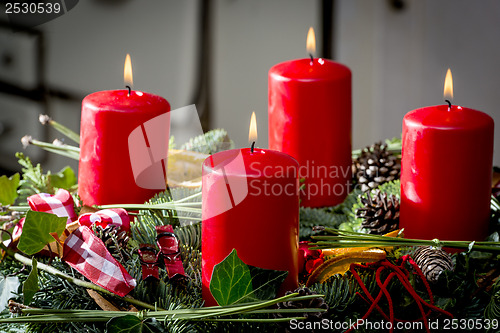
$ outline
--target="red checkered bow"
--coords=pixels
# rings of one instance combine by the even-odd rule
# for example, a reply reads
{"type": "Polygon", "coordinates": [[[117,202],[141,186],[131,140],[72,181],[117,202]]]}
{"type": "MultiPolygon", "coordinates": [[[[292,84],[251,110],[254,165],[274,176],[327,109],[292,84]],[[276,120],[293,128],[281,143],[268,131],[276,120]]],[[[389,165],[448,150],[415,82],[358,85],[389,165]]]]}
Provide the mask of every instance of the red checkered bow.
{"type": "MultiPolygon", "coordinates": [[[[34,211],[44,212],[54,214],[60,217],[68,217],[67,223],[68,224],[77,220],[77,216],[74,210],[74,202],[72,196],[67,190],[59,189],[55,195],[44,193],[37,194],[30,196],[27,200],[31,209],[34,211]]],[[[16,239],[20,237],[25,219],[23,217],[16,225],[13,231],[13,239],[16,239]]]]}
{"type": "Polygon", "coordinates": [[[44,212],[54,214],[60,217],[68,217],[67,223],[73,222],[77,220],[77,216],[74,210],[74,203],[73,199],[71,195],[68,191],[63,189],[59,189],[54,196],[46,193],[36,194],[28,197],[28,202],[31,209],[35,211],[44,212]]]}
{"type": "Polygon", "coordinates": [[[65,240],[63,252],[64,254],[63,259],[72,267],[96,284],[122,297],[129,293],[135,287],[136,282],[127,272],[120,263],[115,260],[109,252],[102,241],[86,226],[82,226],[77,229],[65,240]]]}
{"type": "Polygon", "coordinates": [[[114,225],[120,228],[124,231],[128,232],[130,228],[130,219],[128,214],[126,210],[121,208],[116,209],[108,209],[100,210],[94,213],[90,213],[82,214],[78,219],[80,226],[86,226],[91,227],[93,223],[104,228],[108,225],[114,225]]]}

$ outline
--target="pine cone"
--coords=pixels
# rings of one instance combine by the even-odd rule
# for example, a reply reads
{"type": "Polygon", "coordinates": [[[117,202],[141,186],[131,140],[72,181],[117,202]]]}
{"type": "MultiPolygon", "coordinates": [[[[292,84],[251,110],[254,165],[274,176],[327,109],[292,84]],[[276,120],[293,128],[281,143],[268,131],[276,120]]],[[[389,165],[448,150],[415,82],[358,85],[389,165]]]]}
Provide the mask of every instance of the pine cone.
{"type": "Polygon", "coordinates": [[[399,223],[399,208],[400,200],[394,195],[387,196],[387,193],[382,193],[377,189],[373,198],[370,193],[361,196],[360,199],[364,207],[357,209],[356,216],[363,219],[362,226],[367,229],[368,229],[370,234],[384,234],[398,229],[399,223]]]}
{"type": "Polygon", "coordinates": [[[363,192],[365,192],[375,188],[384,183],[399,179],[401,166],[400,161],[396,156],[387,151],[387,146],[379,142],[363,148],[360,155],[353,162],[353,177],[357,182],[363,192]]]}
{"type": "Polygon", "coordinates": [[[441,273],[446,270],[453,270],[453,266],[452,259],[449,253],[446,252],[439,248],[434,247],[430,246],[422,246],[417,248],[412,257],[415,262],[422,271],[427,280],[432,283],[436,283],[438,280],[441,273]]]}
{"type": "Polygon", "coordinates": [[[120,262],[123,263],[129,260],[131,256],[126,249],[129,239],[128,234],[124,231],[119,231],[119,228],[114,225],[108,225],[104,228],[101,227],[94,224],[93,227],[94,232],[103,242],[112,256],[120,262]]]}
{"type": "MultiPolygon", "coordinates": [[[[316,308],[329,309],[328,305],[321,296],[316,298],[298,301],[293,301],[281,302],[277,304],[278,309],[287,309],[316,308]]],[[[317,322],[322,320],[323,316],[327,311],[323,312],[306,312],[301,314],[299,313],[291,313],[290,316],[301,316],[306,318],[305,321],[313,322],[317,322]]],[[[300,287],[293,291],[295,293],[299,293],[299,296],[311,295],[316,294],[306,287],[302,288],[300,287]]],[[[285,318],[289,316],[278,312],[275,316],[278,318],[285,318]]],[[[291,294],[292,292],[288,291],[286,294],[287,295],[291,294]]]]}

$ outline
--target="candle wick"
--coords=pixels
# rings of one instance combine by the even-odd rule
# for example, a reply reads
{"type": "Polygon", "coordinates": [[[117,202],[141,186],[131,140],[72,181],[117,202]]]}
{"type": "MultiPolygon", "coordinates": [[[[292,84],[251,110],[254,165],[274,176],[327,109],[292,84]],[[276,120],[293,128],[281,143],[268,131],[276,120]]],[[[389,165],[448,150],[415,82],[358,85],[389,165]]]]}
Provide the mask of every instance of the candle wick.
{"type": "Polygon", "coordinates": [[[451,109],[452,105],[451,101],[447,99],[444,101],[448,103],[449,111],[451,109]]]}
{"type": "Polygon", "coordinates": [[[309,54],[310,58],[310,64],[313,65],[313,57],[312,53],[309,54]]]}
{"type": "Polygon", "coordinates": [[[253,141],[251,145],[251,153],[254,153],[255,143],[255,141],[253,141]]]}
{"type": "Polygon", "coordinates": [[[126,88],[128,89],[128,96],[130,96],[131,92],[131,86],[127,85],[126,84],[126,88]]]}

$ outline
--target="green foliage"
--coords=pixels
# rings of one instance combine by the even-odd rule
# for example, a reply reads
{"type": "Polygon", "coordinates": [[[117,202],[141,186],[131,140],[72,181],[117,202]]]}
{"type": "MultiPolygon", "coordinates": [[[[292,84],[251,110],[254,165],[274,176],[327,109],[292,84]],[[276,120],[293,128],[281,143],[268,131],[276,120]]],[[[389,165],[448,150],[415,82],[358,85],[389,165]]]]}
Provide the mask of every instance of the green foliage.
{"type": "Polygon", "coordinates": [[[106,327],[108,333],[120,333],[118,332],[127,333],[166,333],[167,331],[160,322],[159,322],[154,318],[149,318],[142,321],[137,315],[127,315],[125,316],[112,318],[107,322],[106,327]]]}
{"type": "MultiPolygon", "coordinates": [[[[364,304],[361,304],[362,301],[357,293],[363,291],[357,282],[352,276],[350,272],[345,273],[344,275],[336,274],[323,283],[318,283],[310,287],[311,290],[319,294],[325,295],[324,298],[325,302],[329,305],[329,318],[335,321],[343,321],[348,318],[356,317],[357,316],[361,317],[364,313],[359,313],[364,309],[364,304]]],[[[374,275],[367,272],[360,274],[361,279],[369,291],[372,295],[377,285],[374,275]]]]}
{"type": "Polygon", "coordinates": [[[72,168],[68,166],[66,166],[56,174],[52,174],[48,173],[48,177],[49,187],[53,189],[60,188],[68,190],[73,190],[77,183],[77,178],[72,168]]]}
{"type": "Polygon", "coordinates": [[[66,167],[57,173],[53,174],[49,171],[47,174],[43,174],[43,170],[40,164],[34,166],[30,158],[21,153],[19,151],[16,155],[18,162],[22,167],[22,178],[19,183],[19,187],[17,191],[19,196],[18,201],[20,205],[27,205],[27,198],[33,194],[44,193],[54,194],[57,188],[63,188],[69,190],[74,190],[76,186],[77,180],[75,173],[70,167],[66,167]]]}
{"type": "Polygon", "coordinates": [[[192,286],[191,289],[201,290],[202,284],[201,268],[201,264],[202,258],[201,251],[188,245],[182,244],[180,246],[180,253],[185,271],[186,275],[187,275],[192,286]]]}
{"type": "Polygon", "coordinates": [[[317,233],[311,229],[316,226],[324,226],[330,228],[338,228],[343,225],[353,223],[356,219],[355,215],[351,213],[353,205],[355,205],[358,201],[358,196],[362,191],[355,189],[347,196],[343,203],[336,206],[319,208],[300,207],[299,215],[300,217],[300,240],[308,240],[313,235],[317,233]]]}
{"type": "MultiPolygon", "coordinates": [[[[182,213],[170,210],[141,210],[131,228],[133,239],[139,243],[154,244],[156,241],[156,226],[165,225],[171,225],[174,227],[181,227],[181,221],[179,220],[190,218],[200,220],[201,218],[200,214],[190,213],[182,213]]],[[[199,190],[179,189],[172,189],[157,194],[151,199],[147,203],[151,204],[168,203],[173,201],[173,195],[177,198],[181,198],[179,190],[180,191],[187,196],[200,192],[199,190]]],[[[196,200],[194,199],[185,202],[196,202],[196,200]]],[[[197,238],[198,242],[201,242],[201,238],[197,238]]],[[[192,235],[198,237],[196,233],[192,235]]],[[[191,243],[195,239],[191,239],[191,243]]],[[[195,233],[195,230],[190,231],[195,233]]]]}
{"type": "Polygon", "coordinates": [[[176,227],[174,231],[177,236],[178,236],[180,244],[188,246],[194,250],[201,251],[201,223],[198,223],[189,225],[176,227]]]}
{"type": "Polygon", "coordinates": [[[38,279],[37,260],[34,258],[32,258],[32,269],[26,280],[23,284],[23,285],[22,289],[24,297],[24,304],[28,306],[31,302],[35,293],[39,290],[38,279]]]}
{"type": "Polygon", "coordinates": [[[345,221],[345,216],[342,214],[337,214],[329,212],[323,208],[318,208],[300,207],[299,213],[300,219],[300,239],[305,239],[309,237],[315,233],[312,229],[313,227],[321,225],[322,226],[328,226],[334,228],[341,224],[341,223],[345,221]]]}
{"type": "Polygon", "coordinates": [[[56,233],[61,236],[66,227],[67,217],[58,217],[58,215],[41,212],[33,211],[29,210],[26,217],[18,246],[18,249],[29,255],[34,254],[42,250],[44,246],[53,241],[54,241],[54,237],[49,233],[56,233]]]}
{"type": "MultiPolygon", "coordinates": [[[[139,243],[152,244],[156,244],[156,226],[165,225],[169,224],[175,226],[179,225],[176,212],[172,212],[171,210],[141,210],[137,216],[136,222],[132,224],[131,228],[133,239],[139,243]]],[[[172,202],[172,198],[169,192],[167,191],[156,194],[153,198],[148,201],[148,203],[152,204],[172,202]]]]}
{"type": "Polygon", "coordinates": [[[485,276],[494,269],[500,258],[491,254],[479,254],[475,252],[469,253],[462,252],[453,255],[454,270],[441,272],[437,284],[432,286],[436,299],[436,304],[442,308],[454,314],[455,318],[481,318],[485,315],[484,310],[494,297],[495,292],[487,293],[486,289],[490,288],[491,281],[484,284],[478,285],[478,277],[485,276]]]}
{"type": "Polygon", "coordinates": [[[486,306],[484,314],[485,318],[489,319],[491,320],[500,318],[500,279],[498,279],[492,287],[492,295],[490,300],[487,306],[486,306]]]}
{"type": "MultiPolygon", "coordinates": [[[[35,294],[32,301],[31,306],[39,308],[64,309],[99,309],[95,302],[88,294],[84,288],[75,285],[65,280],[59,278],[42,270],[38,270],[38,282],[40,289],[35,294]]],[[[0,332],[16,332],[15,327],[20,327],[22,332],[34,333],[45,332],[49,333],[56,332],[75,332],[99,333],[104,331],[104,325],[99,323],[75,323],[43,324],[31,323],[33,324],[22,325],[10,324],[0,325],[0,332]]],[[[26,282],[30,270],[23,266],[20,262],[9,257],[5,257],[0,264],[0,275],[6,276],[14,273],[19,279],[20,283],[26,282]]],[[[55,258],[51,264],[55,268],[69,275],[80,278],[83,278],[79,273],[73,270],[59,259],[55,258]]],[[[18,297],[11,298],[17,302],[23,301],[21,292],[18,297]]],[[[39,258],[38,262],[48,263],[48,258],[39,258]]],[[[5,313],[0,317],[6,317],[9,313],[5,313]]]]}
{"type": "Polygon", "coordinates": [[[400,198],[400,191],[401,189],[400,180],[393,180],[395,181],[385,183],[379,186],[378,188],[382,193],[386,193],[389,195],[394,195],[398,198],[400,198]]]}
{"type": "Polygon", "coordinates": [[[401,147],[402,143],[402,141],[401,137],[394,137],[391,139],[386,139],[385,142],[388,146],[397,146],[401,147]]]}
{"type": "Polygon", "coordinates": [[[227,131],[223,129],[215,129],[210,131],[209,131],[202,135],[192,138],[186,143],[181,146],[181,148],[186,150],[195,151],[206,154],[213,154],[220,151],[234,148],[234,143],[229,138],[227,131]]]}
{"type": "Polygon", "coordinates": [[[20,175],[17,173],[12,176],[8,177],[4,175],[0,177],[0,205],[12,205],[15,201],[18,196],[17,191],[20,181],[20,175]]]}
{"type": "Polygon", "coordinates": [[[26,199],[31,195],[38,193],[48,193],[48,177],[44,175],[40,164],[33,165],[30,158],[26,156],[22,153],[18,152],[15,156],[18,158],[18,162],[23,168],[22,180],[20,182],[20,188],[18,189],[19,199],[19,203],[22,205],[27,205],[26,199]]]}
{"type": "Polygon", "coordinates": [[[287,276],[289,272],[281,271],[269,270],[251,266],[246,264],[238,257],[235,248],[222,262],[214,266],[210,287],[210,291],[217,302],[221,306],[252,301],[270,299],[274,297],[278,288],[287,276]]]}

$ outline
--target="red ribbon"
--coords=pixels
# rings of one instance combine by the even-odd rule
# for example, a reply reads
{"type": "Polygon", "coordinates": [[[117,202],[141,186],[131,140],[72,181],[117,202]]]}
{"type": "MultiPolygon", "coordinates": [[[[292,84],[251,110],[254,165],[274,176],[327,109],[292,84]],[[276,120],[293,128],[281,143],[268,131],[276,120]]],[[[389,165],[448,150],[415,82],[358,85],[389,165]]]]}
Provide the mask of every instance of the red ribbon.
{"type": "Polygon", "coordinates": [[[114,259],[107,249],[103,242],[86,226],[81,226],[70,235],[65,241],[63,251],[63,259],[72,267],[78,271],[94,283],[122,297],[129,293],[135,287],[136,282],[128,273],[119,262],[114,259]]]}
{"type": "Polygon", "coordinates": [[[156,226],[157,236],[157,244],[164,259],[165,266],[169,278],[185,276],[185,272],[183,266],[180,255],[179,242],[176,236],[173,232],[173,227],[170,225],[166,225],[162,226],[156,226]]]}

